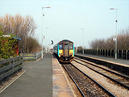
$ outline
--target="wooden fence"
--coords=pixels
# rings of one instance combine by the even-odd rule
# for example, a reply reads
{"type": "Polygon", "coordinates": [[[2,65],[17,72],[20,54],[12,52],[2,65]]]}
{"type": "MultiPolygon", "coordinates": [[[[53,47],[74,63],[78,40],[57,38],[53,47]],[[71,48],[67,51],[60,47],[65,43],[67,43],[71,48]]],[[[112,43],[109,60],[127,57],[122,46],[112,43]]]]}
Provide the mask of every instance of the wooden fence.
{"type": "Polygon", "coordinates": [[[17,56],[19,57],[12,58],[1,60],[0,61],[0,82],[4,79],[8,77],[14,73],[22,69],[23,67],[22,63],[24,62],[22,61],[31,60],[36,60],[40,58],[42,53],[40,52],[38,53],[28,54],[24,54],[21,56],[17,56]]]}
{"type": "Polygon", "coordinates": [[[1,81],[14,73],[22,69],[23,65],[22,66],[23,61],[23,57],[19,56],[18,57],[12,58],[1,60],[0,61],[0,81],[1,81]]]}

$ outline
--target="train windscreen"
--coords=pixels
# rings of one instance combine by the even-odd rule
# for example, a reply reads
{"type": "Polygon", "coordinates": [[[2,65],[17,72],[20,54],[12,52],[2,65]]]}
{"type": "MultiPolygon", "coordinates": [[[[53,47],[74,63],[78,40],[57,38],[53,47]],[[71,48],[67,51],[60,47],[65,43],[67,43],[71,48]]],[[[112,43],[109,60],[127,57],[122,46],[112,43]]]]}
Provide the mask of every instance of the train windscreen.
{"type": "Polygon", "coordinates": [[[71,43],[70,42],[69,47],[70,50],[73,49],[73,44],[71,43]]]}
{"type": "Polygon", "coordinates": [[[61,49],[63,49],[63,45],[61,43],[59,46],[59,49],[63,50],[61,49]]]}
{"type": "Polygon", "coordinates": [[[68,49],[69,47],[68,43],[67,45],[66,43],[64,46],[64,49],[68,49]]]}

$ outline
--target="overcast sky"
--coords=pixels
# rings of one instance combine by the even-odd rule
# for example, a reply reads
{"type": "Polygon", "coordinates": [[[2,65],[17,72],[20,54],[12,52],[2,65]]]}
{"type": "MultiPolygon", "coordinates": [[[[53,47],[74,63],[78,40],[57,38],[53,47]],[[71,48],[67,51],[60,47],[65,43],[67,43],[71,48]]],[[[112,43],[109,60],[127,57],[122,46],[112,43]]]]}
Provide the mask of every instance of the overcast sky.
{"type": "Polygon", "coordinates": [[[54,44],[61,40],[63,39],[67,39],[71,40],[75,42],[75,46],[84,45],[85,47],[89,47],[89,43],[93,40],[98,39],[105,39],[111,36],[115,35],[115,19],[116,13],[114,10],[110,10],[110,8],[117,8],[118,10],[118,32],[129,27],[129,0],[0,0],[0,16],[4,16],[5,14],[16,15],[14,14],[19,14],[23,16],[29,15],[33,17],[35,22],[37,26],[36,32],[36,36],[35,36],[40,42],[41,44],[42,35],[46,36],[45,37],[44,44],[47,45],[50,43],[50,40],[54,40],[54,44]],[[42,7],[46,7],[49,6],[52,8],[44,8],[42,11],[42,7]],[[44,16],[41,15],[44,14],[44,16]]]}

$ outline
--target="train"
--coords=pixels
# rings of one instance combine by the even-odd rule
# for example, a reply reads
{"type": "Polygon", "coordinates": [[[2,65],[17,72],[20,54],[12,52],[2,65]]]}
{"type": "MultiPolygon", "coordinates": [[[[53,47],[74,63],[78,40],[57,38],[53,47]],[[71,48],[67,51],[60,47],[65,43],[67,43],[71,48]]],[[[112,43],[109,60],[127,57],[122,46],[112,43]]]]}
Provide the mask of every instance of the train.
{"type": "Polygon", "coordinates": [[[55,45],[54,44],[53,51],[53,52],[57,57],[59,61],[60,62],[64,63],[68,63],[72,61],[74,57],[74,43],[72,41],[68,40],[63,40],[59,42],[55,45]]]}

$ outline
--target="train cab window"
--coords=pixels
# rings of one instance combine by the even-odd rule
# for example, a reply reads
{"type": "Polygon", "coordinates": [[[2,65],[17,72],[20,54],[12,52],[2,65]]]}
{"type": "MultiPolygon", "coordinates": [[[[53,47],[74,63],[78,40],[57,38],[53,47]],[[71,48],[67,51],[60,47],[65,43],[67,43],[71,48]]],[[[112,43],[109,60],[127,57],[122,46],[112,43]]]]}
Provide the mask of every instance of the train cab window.
{"type": "Polygon", "coordinates": [[[59,46],[59,49],[63,49],[63,47],[61,43],[59,46]]]}
{"type": "Polygon", "coordinates": [[[69,49],[73,49],[73,44],[70,44],[69,47],[69,49]]]}
{"type": "Polygon", "coordinates": [[[64,49],[68,49],[69,47],[68,43],[67,45],[66,43],[64,46],[64,49]]]}

